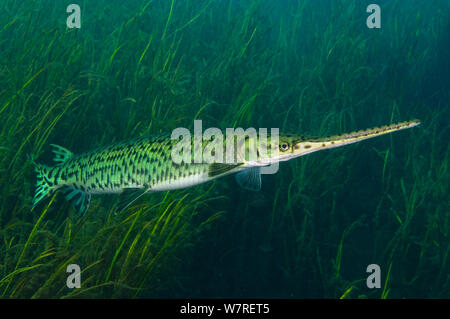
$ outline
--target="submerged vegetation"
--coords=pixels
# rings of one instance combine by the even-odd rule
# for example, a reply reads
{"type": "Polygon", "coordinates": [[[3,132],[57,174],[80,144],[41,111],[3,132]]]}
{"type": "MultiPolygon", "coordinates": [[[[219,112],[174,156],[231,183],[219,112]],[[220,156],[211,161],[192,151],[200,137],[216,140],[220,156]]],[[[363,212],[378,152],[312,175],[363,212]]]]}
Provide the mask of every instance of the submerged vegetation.
{"type": "Polygon", "coordinates": [[[66,8],[62,2],[4,0],[0,4],[0,296],[4,298],[139,297],[207,297],[448,298],[450,294],[449,133],[450,77],[450,7],[447,1],[416,1],[406,6],[402,1],[378,1],[382,10],[382,29],[367,29],[366,1],[216,1],[80,1],[82,20],[81,29],[66,28],[66,8]],[[315,153],[281,165],[278,174],[263,176],[263,190],[256,194],[236,188],[232,177],[188,189],[145,195],[125,210],[119,210],[117,196],[95,196],[86,215],[80,218],[58,193],[31,212],[35,175],[28,154],[50,163],[49,144],[60,144],[76,153],[133,136],[170,131],[179,126],[191,128],[195,119],[202,119],[205,127],[280,127],[280,131],[318,135],[327,135],[406,120],[418,117],[423,123],[418,128],[335,150],[315,153]],[[379,263],[382,273],[381,289],[367,289],[367,265],[379,263]],[[81,289],[69,289],[66,285],[68,264],[81,265],[81,289]]]}

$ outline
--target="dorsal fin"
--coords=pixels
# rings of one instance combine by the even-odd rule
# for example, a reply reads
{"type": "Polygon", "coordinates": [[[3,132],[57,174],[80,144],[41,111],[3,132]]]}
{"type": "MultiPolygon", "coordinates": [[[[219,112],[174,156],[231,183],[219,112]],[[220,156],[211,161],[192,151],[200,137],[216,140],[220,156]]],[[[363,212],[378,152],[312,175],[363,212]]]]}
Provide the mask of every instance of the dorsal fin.
{"type": "Polygon", "coordinates": [[[55,144],[51,144],[51,145],[53,148],[53,150],[52,150],[55,155],[54,159],[52,160],[58,163],[63,163],[73,156],[73,153],[65,148],[61,146],[55,144]]]}

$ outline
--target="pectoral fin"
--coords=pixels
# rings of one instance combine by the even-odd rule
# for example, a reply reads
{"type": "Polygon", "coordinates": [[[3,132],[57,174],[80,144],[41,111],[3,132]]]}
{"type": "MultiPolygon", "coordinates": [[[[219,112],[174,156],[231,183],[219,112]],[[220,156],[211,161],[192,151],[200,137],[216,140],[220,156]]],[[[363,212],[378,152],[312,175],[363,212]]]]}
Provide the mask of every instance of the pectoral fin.
{"type": "Polygon", "coordinates": [[[235,176],[236,180],[239,185],[245,189],[253,191],[257,191],[261,190],[261,184],[262,186],[260,167],[253,167],[238,173],[235,176]]]}

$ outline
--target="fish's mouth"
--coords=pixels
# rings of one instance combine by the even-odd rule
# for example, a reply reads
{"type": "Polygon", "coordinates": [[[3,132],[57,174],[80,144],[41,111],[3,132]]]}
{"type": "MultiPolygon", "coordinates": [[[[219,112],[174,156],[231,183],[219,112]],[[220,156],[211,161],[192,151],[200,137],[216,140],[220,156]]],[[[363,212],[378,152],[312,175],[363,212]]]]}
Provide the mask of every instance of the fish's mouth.
{"type": "Polygon", "coordinates": [[[285,152],[281,152],[279,156],[277,156],[278,161],[286,161],[298,157],[306,155],[313,152],[339,147],[383,135],[417,126],[421,123],[420,121],[415,119],[410,121],[392,124],[387,125],[343,134],[325,137],[312,137],[299,139],[293,142],[293,145],[291,149],[285,152]]]}

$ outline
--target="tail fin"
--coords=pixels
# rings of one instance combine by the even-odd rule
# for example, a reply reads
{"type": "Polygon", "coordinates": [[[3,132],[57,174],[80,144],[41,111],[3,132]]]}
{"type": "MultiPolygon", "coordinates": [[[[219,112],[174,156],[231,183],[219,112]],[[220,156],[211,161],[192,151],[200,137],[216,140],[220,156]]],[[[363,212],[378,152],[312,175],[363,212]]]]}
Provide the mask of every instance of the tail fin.
{"type": "Polygon", "coordinates": [[[38,203],[51,194],[54,190],[54,186],[47,176],[48,176],[48,172],[50,168],[47,166],[36,163],[30,155],[29,157],[31,161],[35,167],[35,169],[37,176],[36,188],[33,200],[32,211],[38,204],[38,203]]]}

